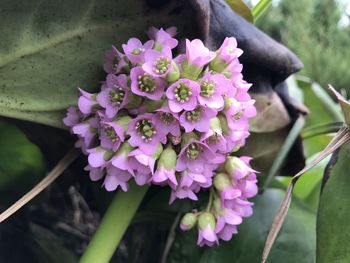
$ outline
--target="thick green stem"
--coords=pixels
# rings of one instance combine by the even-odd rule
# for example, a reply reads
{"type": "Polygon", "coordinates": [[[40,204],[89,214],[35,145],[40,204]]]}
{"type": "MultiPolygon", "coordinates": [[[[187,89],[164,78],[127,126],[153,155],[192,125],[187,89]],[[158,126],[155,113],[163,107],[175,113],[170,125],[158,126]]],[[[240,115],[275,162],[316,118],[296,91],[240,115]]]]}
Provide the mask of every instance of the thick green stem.
{"type": "Polygon", "coordinates": [[[119,244],[119,243],[128,227],[148,188],[148,186],[139,187],[133,184],[127,192],[118,191],[113,199],[93,237],[80,260],[80,263],[108,263],[113,255],[119,244]]]}

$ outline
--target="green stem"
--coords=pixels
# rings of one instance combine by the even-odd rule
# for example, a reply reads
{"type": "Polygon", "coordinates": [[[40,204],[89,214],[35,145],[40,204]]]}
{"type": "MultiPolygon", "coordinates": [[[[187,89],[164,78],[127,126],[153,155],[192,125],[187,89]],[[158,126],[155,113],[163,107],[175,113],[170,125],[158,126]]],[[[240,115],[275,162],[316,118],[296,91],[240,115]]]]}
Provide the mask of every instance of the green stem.
{"type": "Polygon", "coordinates": [[[118,191],[108,208],[97,229],[79,262],[82,263],[108,263],[112,257],[119,244],[119,243],[128,227],[142,200],[147,191],[148,187],[146,186],[141,187],[134,184],[132,184],[128,192],[118,191]]]}

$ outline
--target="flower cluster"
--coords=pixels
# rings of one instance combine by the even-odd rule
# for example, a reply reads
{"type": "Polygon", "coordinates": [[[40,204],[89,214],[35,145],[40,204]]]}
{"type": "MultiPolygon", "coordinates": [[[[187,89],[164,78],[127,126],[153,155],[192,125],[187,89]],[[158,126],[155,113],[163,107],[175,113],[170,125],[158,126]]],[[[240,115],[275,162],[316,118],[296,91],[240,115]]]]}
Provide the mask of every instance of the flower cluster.
{"type": "Polygon", "coordinates": [[[176,28],[161,29],[151,28],[148,32],[149,40],[144,43],[136,38],[129,39],[127,43],[122,45],[123,53],[113,46],[111,50],[107,52],[104,66],[107,76],[98,93],[89,93],[81,89],[77,107],[69,107],[64,122],[78,138],[77,144],[88,157],[88,164],[85,169],[89,172],[92,181],[103,179],[103,185],[107,191],[113,191],[119,187],[124,191],[128,190],[130,180],[134,180],[138,185],[151,184],[169,186],[171,190],[170,203],[177,199],[189,198],[197,201],[197,193],[203,188],[210,188],[211,196],[210,204],[206,212],[187,213],[183,218],[181,228],[185,230],[197,225],[199,229],[198,245],[218,243],[218,239],[229,240],[244,217],[249,216],[252,212],[252,204],[246,200],[257,193],[255,172],[249,167],[249,157],[236,158],[229,155],[244,145],[249,133],[248,119],[256,115],[254,102],[248,94],[249,84],[243,80],[242,67],[238,59],[242,53],[233,37],[226,38],[220,48],[214,52],[205,47],[201,40],[185,40],[183,52],[177,51],[178,41],[175,37],[176,28]]]}

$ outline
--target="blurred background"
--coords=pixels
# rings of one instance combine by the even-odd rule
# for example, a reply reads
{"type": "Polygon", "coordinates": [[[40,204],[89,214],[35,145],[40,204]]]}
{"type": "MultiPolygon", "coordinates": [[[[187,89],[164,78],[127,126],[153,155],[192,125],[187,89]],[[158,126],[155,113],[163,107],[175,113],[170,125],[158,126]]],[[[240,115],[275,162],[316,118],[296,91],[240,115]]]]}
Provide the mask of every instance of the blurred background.
{"type": "MultiPolygon", "coordinates": [[[[274,0],[264,15],[257,21],[256,25],[272,37],[285,45],[297,54],[304,64],[304,69],[299,73],[306,76],[317,82],[323,87],[330,83],[339,90],[346,90],[349,94],[350,72],[349,68],[350,54],[350,2],[346,0],[305,0],[301,1],[289,0],[274,0]]],[[[255,5],[258,0],[253,0],[249,3],[255,5]]]]}

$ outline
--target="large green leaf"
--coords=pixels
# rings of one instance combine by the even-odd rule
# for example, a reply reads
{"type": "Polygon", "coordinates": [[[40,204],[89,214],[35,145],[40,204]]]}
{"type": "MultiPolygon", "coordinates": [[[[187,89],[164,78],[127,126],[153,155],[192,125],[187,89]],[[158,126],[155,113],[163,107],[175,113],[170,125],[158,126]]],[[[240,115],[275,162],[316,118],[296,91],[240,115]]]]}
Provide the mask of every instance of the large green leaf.
{"type": "Polygon", "coordinates": [[[346,263],[350,262],[350,226],[349,222],[350,216],[350,200],[349,196],[350,180],[349,172],[350,166],[350,144],[349,142],[342,146],[337,158],[338,158],[335,164],[331,166],[328,180],[324,187],[320,200],[317,222],[317,263],[329,262],[336,263],[346,263]]]}
{"type": "Polygon", "coordinates": [[[180,32],[185,35],[189,35],[196,23],[190,23],[194,17],[187,1],[170,1],[173,3],[157,9],[146,6],[146,1],[101,0],[77,1],[64,0],[60,1],[50,0],[46,1],[36,0],[29,1],[11,0],[0,1],[0,30],[1,34],[0,49],[0,115],[38,122],[58,127],[62,127],[61,121],[62,113],[68,106],[76,103],[78,93],[77,85],[91,91],[99,87],[99,82],[105,78],[102,69],[104,53],[112,44],[120,45],[133,36],[144,36],[145,30],[150,26],[177,26],[180,32]]]}
{"type": "MultiPolygon", "coordinates": [[[[32,144],[19,129],[14,126],[4,122],[0,122],[0,177],[0,193],[11,191],[15,191],[19,195],[23,190],[27,190],[33,186],[44,174],[45,168],[43,156],[38,147],[32,144]]],[[[0,205],[4,205],[4,203],[0,201],[0,205]]],[[[3,197],[1,201],[4,201],[3,197]]]]}
{"type": "MultiPolygon", "coordinates": [[[[217,247],[207,248],[209,247],[199,248],[195,245],[196,239],[196,232],[192,231],[188,233],[179,233],[176,239],[168,261],[172,263],[182,262],[199,262],[204,263],[213,262],[217,263],[232,262],[239,263],[256,262],[260,262],[263,248],[269,228],[271,227],[272,219],[284,195],[283,191],[276,189],[269,189],[262,195],[255,198],[254,215],[250,218],[246,219],[243,224],[239,227],[239,233],[229,242],[223,242],[217,247]]],[[[293,202],[286,221],[270,255],[268,262],[282,263],[306,263],[313,262],[315,258],[315,215],[311,212],[302,207],[299,203],[293,202]]]]}

